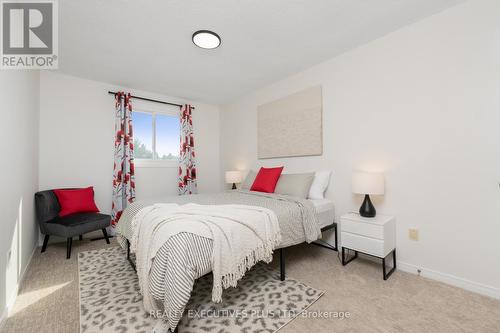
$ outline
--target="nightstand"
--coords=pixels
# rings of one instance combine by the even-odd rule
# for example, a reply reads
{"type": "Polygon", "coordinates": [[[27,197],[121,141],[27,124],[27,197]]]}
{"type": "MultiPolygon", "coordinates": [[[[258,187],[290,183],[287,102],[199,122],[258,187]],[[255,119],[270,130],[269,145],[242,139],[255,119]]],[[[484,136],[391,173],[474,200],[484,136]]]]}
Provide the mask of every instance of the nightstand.
{"type": "Polygon", "coordinates": [[[386,281],[396,268],[395,230],[395,217],[380,214],[373,218],[365,218],[355,213],[351,213],[341,216],[341,233],[342,255],[342,265],[344,266],[358,257],[358,252],[382,259],[383,271],[383,277],[386,281]],[[387,272],[386,265],[386,259],[392,254],[393,267],[387,272]],[[345,249],[354,250],[354,255],[350,258],[346,258],[345,253],[345,249]]]}

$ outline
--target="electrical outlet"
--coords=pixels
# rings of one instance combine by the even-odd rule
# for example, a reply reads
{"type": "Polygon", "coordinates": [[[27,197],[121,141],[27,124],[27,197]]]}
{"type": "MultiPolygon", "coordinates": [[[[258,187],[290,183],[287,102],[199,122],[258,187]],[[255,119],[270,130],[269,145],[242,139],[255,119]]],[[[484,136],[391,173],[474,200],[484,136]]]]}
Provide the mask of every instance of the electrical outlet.
{"type": "Polygon", "coordinates": [[[418,229],[414,228],[410,228],[412,229],[409,229],[409,239],[414,241],[418,241],[419,239],[419,234],[418,229]]]}

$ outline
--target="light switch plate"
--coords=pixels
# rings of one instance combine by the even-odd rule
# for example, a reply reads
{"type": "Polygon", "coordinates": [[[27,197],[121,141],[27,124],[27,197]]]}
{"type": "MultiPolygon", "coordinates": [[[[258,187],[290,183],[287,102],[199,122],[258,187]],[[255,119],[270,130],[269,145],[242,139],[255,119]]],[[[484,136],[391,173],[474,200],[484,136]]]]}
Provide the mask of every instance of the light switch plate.
{"type": "Polygon", "coordinates": [[[418,241],[419,239],[419,234],[418,229],[414,228],[410,228],[409,231],[409,239],[414,241],[418,241]]]}

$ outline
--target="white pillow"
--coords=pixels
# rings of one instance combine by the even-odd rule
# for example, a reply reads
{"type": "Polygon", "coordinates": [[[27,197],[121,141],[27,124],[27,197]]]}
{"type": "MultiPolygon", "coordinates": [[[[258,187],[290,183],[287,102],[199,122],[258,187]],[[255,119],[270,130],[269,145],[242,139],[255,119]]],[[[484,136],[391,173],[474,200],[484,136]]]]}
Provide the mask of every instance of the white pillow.
{"type": "Polygon", "coordinates": [[[308,198],[311,199],[324,199],[324,194],[329,184],[330,179],[331,171],[318,171],[320,172],[315,172],[315,174],[313,182],[310,188],[308,198]]]}

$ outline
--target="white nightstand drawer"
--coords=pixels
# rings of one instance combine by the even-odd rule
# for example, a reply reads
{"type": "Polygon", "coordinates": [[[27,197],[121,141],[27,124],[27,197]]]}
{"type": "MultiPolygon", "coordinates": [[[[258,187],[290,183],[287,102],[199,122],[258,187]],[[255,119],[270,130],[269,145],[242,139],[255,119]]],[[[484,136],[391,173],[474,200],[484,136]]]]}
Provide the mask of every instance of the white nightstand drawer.
{"type": "Polygon", "coordinates": [[[342,246],[350,249],[355,250],[376,256],[380,257],[384,257],[393,249],[386,249],[384,241],[377,239],[370,238],[363,236],[347,232],[341,231],[341,238],[342,246]]]}
{"type": "Polygon", "coordinates": [[[371,224],[362,222],[354,221],[347,219],[341,219],[341,225],[342,231],[377,239],[384,240],[384,225],[371,224]]]}

